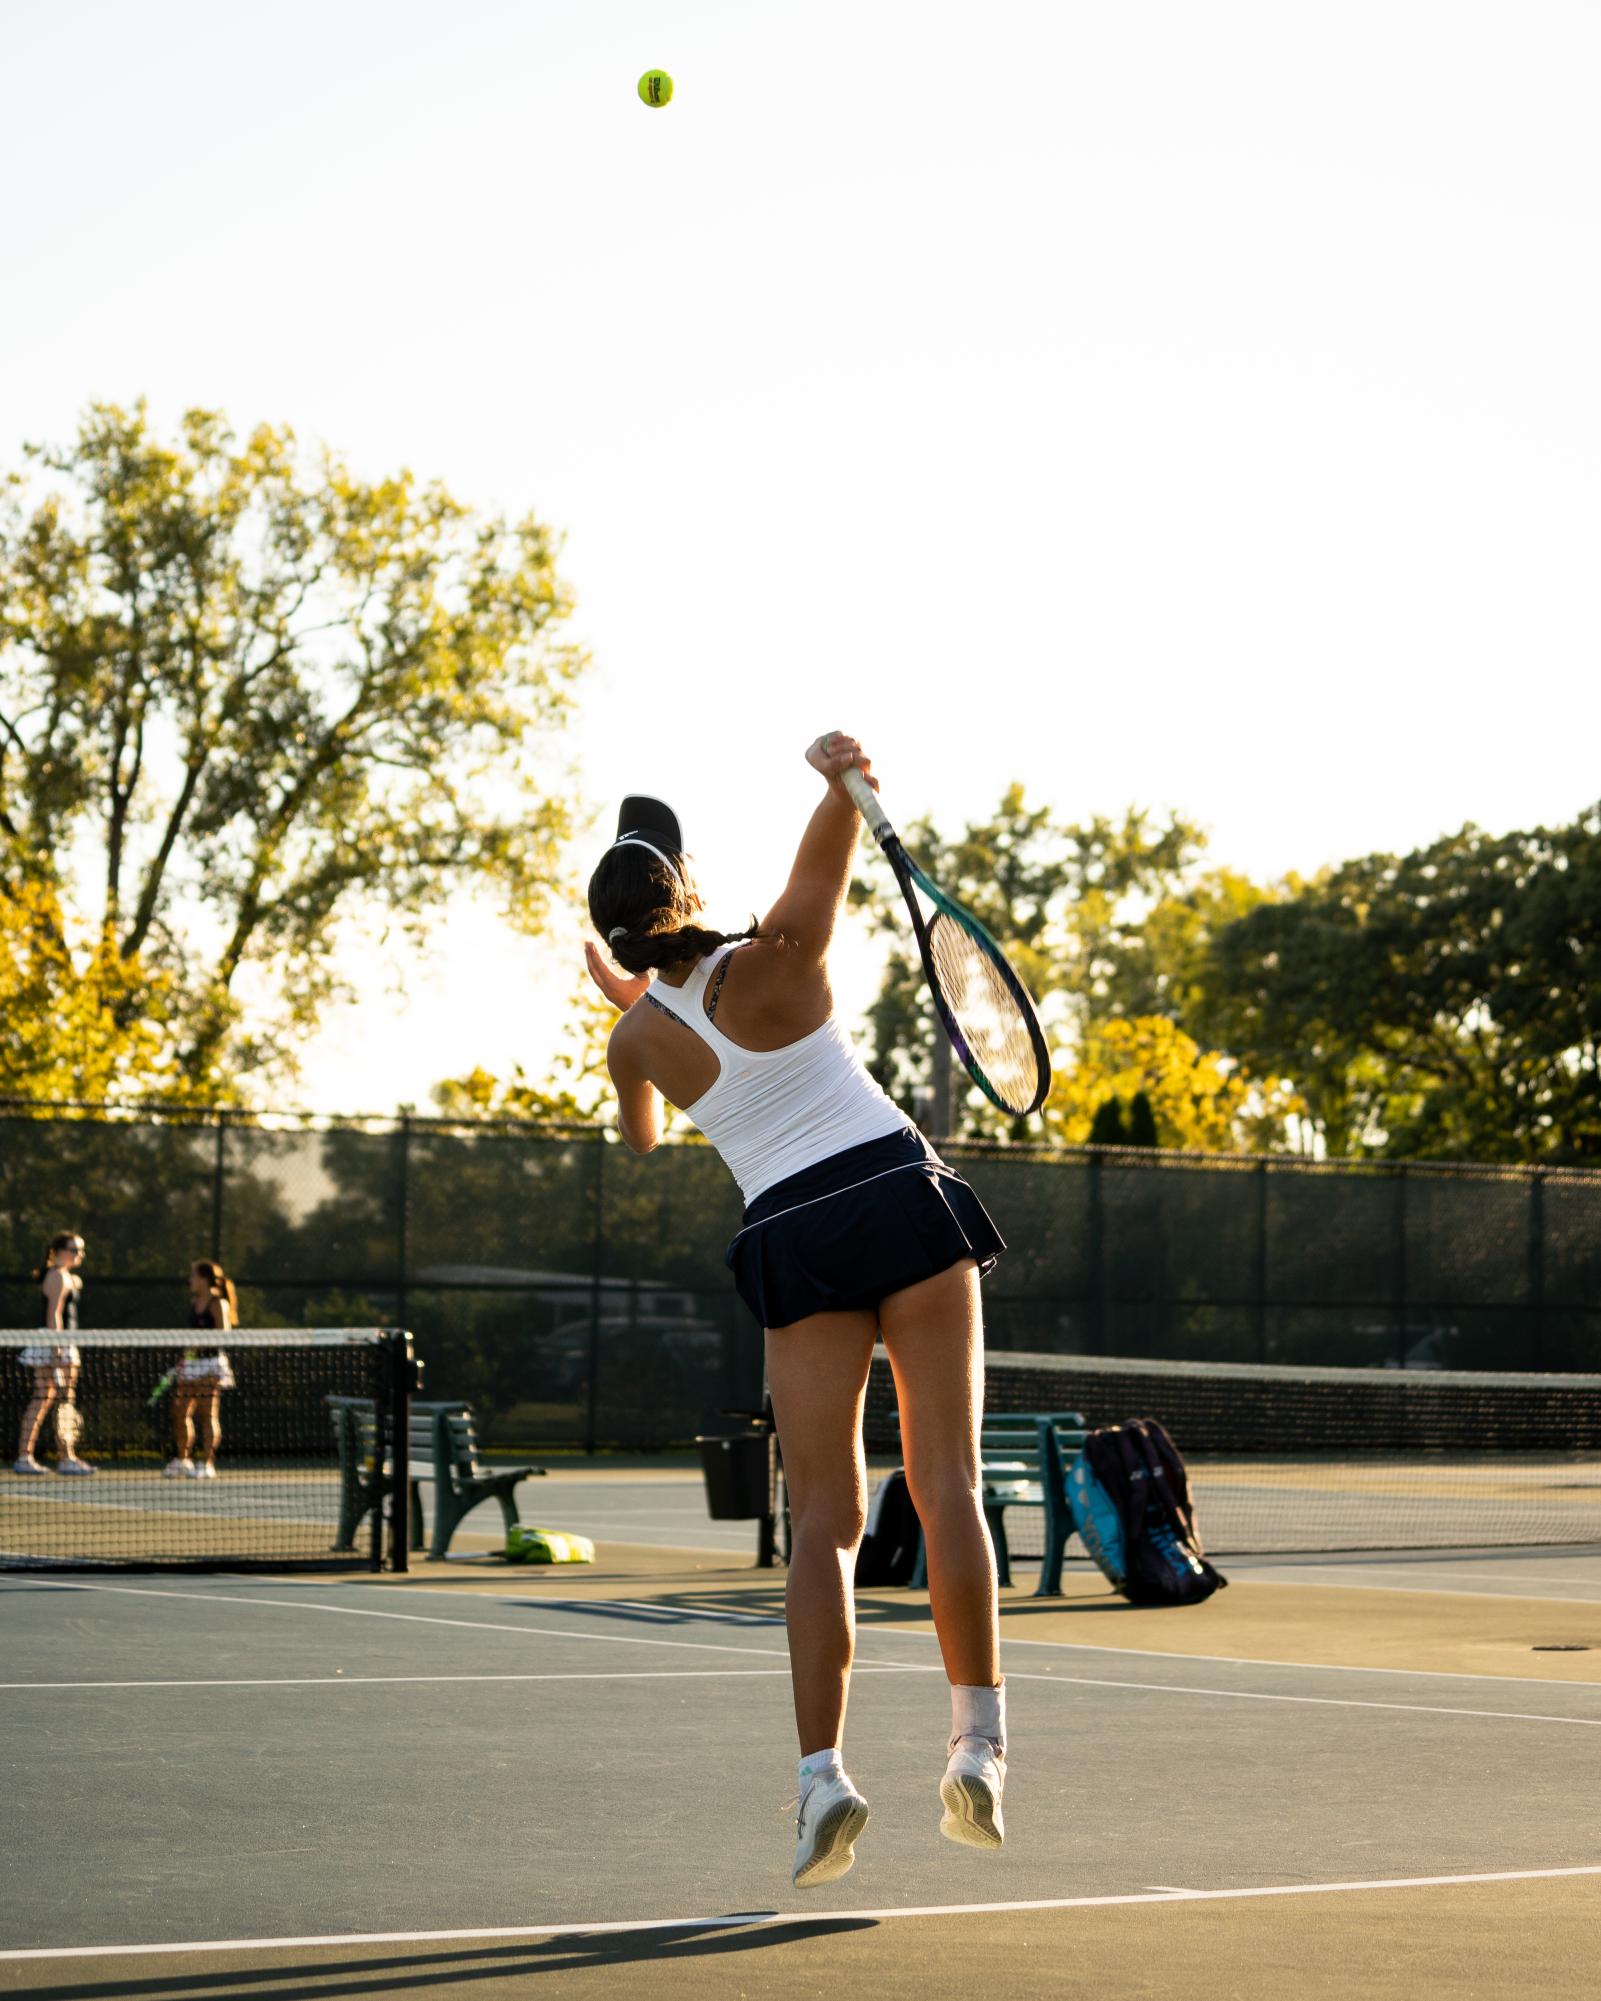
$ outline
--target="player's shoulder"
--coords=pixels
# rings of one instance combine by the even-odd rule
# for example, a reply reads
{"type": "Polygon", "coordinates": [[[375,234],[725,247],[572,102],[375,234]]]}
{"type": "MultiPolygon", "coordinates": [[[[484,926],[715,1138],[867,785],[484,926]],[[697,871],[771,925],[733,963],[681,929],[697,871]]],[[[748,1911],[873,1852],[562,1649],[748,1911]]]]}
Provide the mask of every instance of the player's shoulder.
{"type": "Polygon", "coordinates": [[[614,1062],[619,1058],[625,1063],[636,1062],[651,1038],[653,1018],[657,1011],[642,997],[621,1015],[611,1028],[607,1046],[608,1059],[614,1062]]]}
{"type": "Polygon", "coordinates": [[[802,949],[796,937],[779,927],[763,929],[757,936],[739,944],[729,955],[729,979],[737,977],[742,985],[767,982],[780,984],[795,977],[798,970],[812,962],[802,949]]]}
{"type": "Polygon", "coordinates": [[[795,937],[776,929],[742,945],[732,954],[725,989],[731,988],[750,997],[777,1001],[781,1006],[790,1002],[798,988],[815,986],[827,979],[822,959],[807,951],[795,937]]]}

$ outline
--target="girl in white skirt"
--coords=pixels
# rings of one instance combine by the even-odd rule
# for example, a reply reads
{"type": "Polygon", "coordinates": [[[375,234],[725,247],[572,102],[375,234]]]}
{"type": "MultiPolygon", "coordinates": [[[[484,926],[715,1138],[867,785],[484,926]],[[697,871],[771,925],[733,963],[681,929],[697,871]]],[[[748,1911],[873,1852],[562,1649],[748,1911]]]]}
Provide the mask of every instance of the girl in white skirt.
{"type": "MultiPolygon", "coordinates": [[[[216,1479],[216,1453],[220,1444],[220,1402],[223,1391],[234,1387],[235,1380],[228,1357],[220,1345],[206,1344],[188,1350],[176,1367],[172,1389],[175,1454],[164,1470],[164,1478],[216,1479]]],[[[208,1259],[194,1263],[190,1276],[190,1326],[224,1332],[237,1326],[237,1294],[222,1268],[208,1259]]]]}
{"type": "Polygon", "coordinates": [[[83,1283],[79,1270],[87,1251],[83,1239],[76,1231],[59,1232],[47,1245],[41,1267],[35,1273],[43,1298],[43,1329],[47,1338],[21,1348],[18,1361],[33,1374],[33,1394],[23,1413],[14,1472],[27,1477],[44,1477],[48,1469],[35,1458],[35,1449],[47,1414],[53,1413],[57,1450],[56,1473],[68,1477],[93,1475],[95,1468],[76,1455],[81,1422],[75,1395],[81,1368],[79,1347],[64,1337],[78,1330],[78,1301],[83,1283]]]}

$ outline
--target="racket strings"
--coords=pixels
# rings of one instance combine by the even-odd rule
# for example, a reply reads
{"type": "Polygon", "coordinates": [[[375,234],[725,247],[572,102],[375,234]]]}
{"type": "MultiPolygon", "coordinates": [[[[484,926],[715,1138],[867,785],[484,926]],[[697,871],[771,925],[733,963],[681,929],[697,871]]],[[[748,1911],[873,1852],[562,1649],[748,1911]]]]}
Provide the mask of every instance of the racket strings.
{"type": "Polygon", "coordinates": [[[936,912],[928,928],[928,945],[940,992],[964,1042],[970,1063],[982,1072],[999,1103],[1022,1114],[1038,1104],[1044,1082],[1041,1053],[1034,1034],[1031,1015],[985,945],[944,910],[936,912]]]}

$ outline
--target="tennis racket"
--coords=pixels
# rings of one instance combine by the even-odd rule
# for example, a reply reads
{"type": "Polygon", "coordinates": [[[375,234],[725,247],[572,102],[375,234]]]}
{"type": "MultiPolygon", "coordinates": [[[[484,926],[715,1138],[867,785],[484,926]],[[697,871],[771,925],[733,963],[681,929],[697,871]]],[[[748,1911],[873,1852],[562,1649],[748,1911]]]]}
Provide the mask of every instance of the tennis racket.
{"type": "Polygon", "coordinates": [[[854,766],[840,774],[844,786],[889,861],[907,904],[929,988],[940,1020],[955,1051],[976,1084],[995,1105],[1017,1117],[1034,1112],[1044,1100],[1052,1080],[1049,1055],[1034,1003],[997,944],[980,922],[947,895],[911,860],[875,794],[854,766]],[[925,916],[920,898],[933,906],[931,915],[925,916]]]}

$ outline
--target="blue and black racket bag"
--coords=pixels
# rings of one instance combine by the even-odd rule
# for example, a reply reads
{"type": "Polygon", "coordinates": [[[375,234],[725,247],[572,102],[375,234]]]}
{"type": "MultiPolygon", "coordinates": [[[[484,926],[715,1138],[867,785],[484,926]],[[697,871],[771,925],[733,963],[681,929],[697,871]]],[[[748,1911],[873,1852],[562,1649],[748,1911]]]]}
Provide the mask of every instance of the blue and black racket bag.
{"type": "Polygon", "coordinates": [[[1069,1476],[1069,1498],[1077,1531],[1098,1566],[1125,1598],[1137,1605],[1171,1605],[1200,1603],[1228,1582],[1206,1558],[1200,1541],[1185,1463],[1164,1427],[1154,1419],[1134,1419],[1090,1432],[1069,1476]]]}

